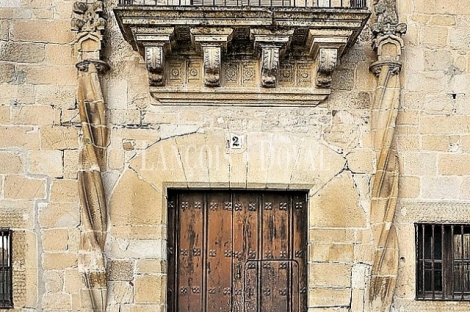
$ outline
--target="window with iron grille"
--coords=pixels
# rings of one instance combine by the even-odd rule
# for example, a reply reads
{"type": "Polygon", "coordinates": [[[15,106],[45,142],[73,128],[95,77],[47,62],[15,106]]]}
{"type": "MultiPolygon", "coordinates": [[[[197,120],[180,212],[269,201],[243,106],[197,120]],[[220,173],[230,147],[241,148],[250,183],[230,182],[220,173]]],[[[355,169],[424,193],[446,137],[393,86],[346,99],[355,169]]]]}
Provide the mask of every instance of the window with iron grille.
{"type": "Polygon", "coordinates": [[[12,248],[12,233],[10,230],[0,229],[0,308],[12,308],[13,304],[12,299],[12,259],[11,254],[12,248]]]}
{"type": "Polygon", "coordinates": [[[470,224],[415,224],[416,240],[416,276],[417,280],[416,291],[417,300],[470,300],[470,224]]]}

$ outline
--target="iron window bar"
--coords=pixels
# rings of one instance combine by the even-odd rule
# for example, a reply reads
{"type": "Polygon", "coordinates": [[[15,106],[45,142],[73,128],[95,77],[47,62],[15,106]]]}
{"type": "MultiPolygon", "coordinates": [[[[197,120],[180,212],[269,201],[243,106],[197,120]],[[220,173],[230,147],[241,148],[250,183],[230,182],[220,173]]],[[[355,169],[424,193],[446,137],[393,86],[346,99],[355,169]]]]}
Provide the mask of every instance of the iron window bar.
{"type": "Polygon", "coordinates": [[[0,229],[0,308],[13,308],[12,287],[12,231],[7,229],[0,229]]]}
{"type": "Polygon", "coordinates": [[[436,224],[420,223],[415,225],[416,251],[416,300],[443,300],[466,301],[470,301],[470,225],[466,224],[436,224]]]}
{"type": "Polygon", "coordinates": [[[367,8],[366,0],[119,0],[119,6],[189,6],[228,7],[306,7],[329,8],[347,8],[362,9],[367,8]]]}

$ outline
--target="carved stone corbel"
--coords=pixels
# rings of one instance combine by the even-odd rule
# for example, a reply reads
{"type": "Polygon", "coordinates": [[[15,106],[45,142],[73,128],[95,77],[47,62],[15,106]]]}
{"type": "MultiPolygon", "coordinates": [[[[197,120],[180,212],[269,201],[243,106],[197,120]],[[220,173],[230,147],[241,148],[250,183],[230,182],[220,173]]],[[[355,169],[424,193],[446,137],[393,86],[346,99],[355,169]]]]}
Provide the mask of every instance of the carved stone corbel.
{"type": "Polygon", "coordinates": [[[221,52],[222,48],[218,45],[213,46],[213,45],[202,44],[203,55],[204,65],[204,82],[206,86],[210,86],[212,87],[216,86],[220,86],[220,79],[221,57],[221,52]]]}
{"type": "Polygon", "coordinates": [[[145,59],[146,65],[149,75],[149,86],[164,86],[165,82],[165,51],[164,47],[165,43],[157,43],[155,44],[146,44],[144,48],[145,48],[145,59]]]}
{"type": "Polygon", "coordinates": [[[133,29],[133,33],[137,42],[142,42],[144,58],[149,75],[149,86],[165,86],[165,55],[171,52],[171,42],[174,32],[174,27],[160,27],[154,28],[138,27],[133,29]]]}
{"type": "Polygon", "coordinates": [[[332,75],[337,64],[338,60],[338,49],[334,48],[320,48],[318,65],[316,81],[316,86],[322,88],[330,88],[332,80],[332,75]]]}
{"type": "Polygon", "coordinates": [[[313,57],[317,62],[316,86],[320,88],[331,88],[332,75],[339,62],[340,57],[343,53],[348,42],[348,38],[351,34],[350,30],[341,32],[329,30],[311,29],[309,32],[307,40],[307,46],[309,50],[309,55],[313,57]]]}
{"type": "Polygon", "coordinates": [[[290,44],[293,33],[293,31],[286,31],[274,34],[266,30],[251,29],[251,35],[254,39],[255,51],[260,51],[261,59],[261,86],[268,88],[275,88],[277,84],[280,66],[279,63],[280,58],[290,44]]]}
{"type": "Polygon", "coordinates": [[[220,86],[221,56],[223,49],[226,49],[227,45],[231,38],[233,30],[230,28],[215,29],[209,28],[193,28],[191,31],[192,40],[197,49],[201,51],[203,55],[204,73],[204,84],[209,87],[215,87],[220,86]]]}

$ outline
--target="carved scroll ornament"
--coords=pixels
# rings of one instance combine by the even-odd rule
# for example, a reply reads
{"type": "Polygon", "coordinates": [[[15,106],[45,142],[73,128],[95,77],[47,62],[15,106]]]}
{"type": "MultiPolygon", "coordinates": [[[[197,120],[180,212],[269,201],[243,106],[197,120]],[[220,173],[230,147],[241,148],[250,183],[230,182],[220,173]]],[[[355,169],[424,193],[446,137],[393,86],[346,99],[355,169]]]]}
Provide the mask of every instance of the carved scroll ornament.
{"type": "Polygon", "coordinates": [[[267,30],[257,29],[251,29],[251,36],[254,38],[255,50],[260,51],[261,58],[260,62],[261,66],[261,86],[267,88],[275,88],[277,84],[280,66],[280,58],[290,44],[293,35],[293,31],[286,31],[274,34],[267,30]]]}
{"type": "Polygon", "coordinates": [[[268,46],[263,45],[261,55],[261,86],[268,88],[272,88],[276,87],[277,79],[279,71],[279,62],[280,48],[276,46],[268,46]]]}
{"type": "Polygon", "coordinates": [[[396,4],[394,0],[379,0],[374,3],[377,16],[377,21],[372,28],[374,36],[373,45],[379,59],[369,67],[378,79],[372,110],[371,127],[373,139],[373,145],[376,152],[376,172],[373,184],[371,198],[371,226],[374,237],[375,250],[374,254],[369,297],[370,311],[390,311],[396,284],[398,268],[398,241],[395,227],[393,221],[397,203],[399,170],[398,161],[394,138],[396,120],[398,112],[401,88],[399,75],[401,68],[400,58],[403,41],[400,37],[406,32],[406,24],[399,24],[396,9],[396,4]]]}
{"type": "Polygon", "coordinates": [[[204,64],[204,81],[205,85],[211,87],[220,86],[220,81],[221,59],[221,46],[213,45],[202,45],[204,64]]]}
{"type": "Polygon", "coordinates": [[[334,48],[321,48],[319,52],[320,56],[318,68],[317,73],[317,78],[316,83],[317,87],[323,88],[327,88],[331,87],[332,75],[337,64],[338,60],[338,49],[334,48]]]}
{"type": "Polygon", "coordinates": [[[154,46],[145,46],[145,60],[148,72],[149,72],[149,86],[163,86],[165,83],[165,61],[164,44],[159,44],[154,46]]]}
{"type": "Polygon", "coordinates": [[[222,51],[227,48],[227,44],[231,41],[233,30],[230,28],[216,28],[216,29],[200,27],[191,29],[191,38],[198,50],[202,51],[204,70],[204,85],[210,87],[216,87],[220,86],[220,79],[222,51]]]}
{"type": "Polygon", "coordinates": [[[99,1],[91,3],[78,2],[74,4],[74,10],[75,16],[72,20],[72,30],[76,32],[75,46],[78,57],[77,67],[78,71],[78,85],[77,100],[82,130],[82,144],[79,156],[79,169],[78,174],[79,192],[82,215],[79,266],[79,270],[83,273],[93,311],[102,312],[106,310],[107,287],[106,262],[104,251],[107,227],[107,209],[101,173],[101,169],[104,165],[105,152],[108,140],[105,112],[106,110],[99,79],[99,74],[107,70],[109,65],[100,60],[100,56],[102,36],[101,32],[105,25],[105,21],[101,16],[103,4],[99,1]]]}

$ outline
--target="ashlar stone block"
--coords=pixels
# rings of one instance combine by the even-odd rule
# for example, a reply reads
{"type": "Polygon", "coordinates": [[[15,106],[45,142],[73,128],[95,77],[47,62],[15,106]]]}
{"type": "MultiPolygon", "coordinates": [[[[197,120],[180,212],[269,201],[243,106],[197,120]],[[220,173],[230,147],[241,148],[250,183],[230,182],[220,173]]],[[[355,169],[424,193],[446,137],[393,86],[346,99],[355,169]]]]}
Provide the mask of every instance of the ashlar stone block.
{"type": "Polygon", "coordinates": [[[29,172],[33,174],[39,174],[46,175],[54,177],[63,177],[63,151],[56,151],[52,150],[46,151],[40,150],[42,151],[31,151],[29,154],[30,163],[29,161],[29,172]]]}
{"type": "Polygon", "coordinates": [[[320,307],[324,308],[329,307],[348,307],[350,303],[351,297],[351,288],[315,288],[310,290],[309,291],[309,297],[308,295],[309,303],[309,307],[320,307]]]}
{"type": "Polygon", "coordinates": [[[78,202],[72,204],[70,203],[52,203],[43,208],[40,209],[38,214],[39,224],[42,228],[73,228],[78,226],[80,222],[80,212],[78,202]]]}
{"type": "Polygon", "coordinates": [[[43,255],[42,268],[45,270],[61,270],[69,268],[76,268],[78,264],[77,255],[73,253],[44,253],[43,255]]]}
{"type": "Polygon", "coordinates": [[[41,127],[40,133],[41,135],[41,149],[53,150],[74,149],[78,149],[78,130],[74,128],[70,127],[50,126],[41,127]]]}
{"type": "Polygon", "coordinates": [[[67,251],[68,243],[68,233],[67,229],[54,229],[48,230],[43,231],[42,236],[42,244],[44,251],[49,252],[63,252],[67,251]]]}
{"type": "Polygon", "coordinates": [[[146,275],[135,278],[135,303],[162,303],[166,295],[165,281],[162,276],[156,276],[146,275]],[[147,290],[152,289],[152,292],[147,290]]]}
{"type": "Polygon", "coordinates": [[[134,265],[135,267],[134,261],[124,260],[114,260],[109,262],[108,273],[109,274],[108,279],[111,281],[129,281],[133,280],[134,276],[134,265]]]}
{"type": "Polygon", "coordinates": [[[42,199],[46,197],[46,183],[45,179],[28,178],[28,177],[17,175],[8,175],[5,179],[5,186],[4,195],[6,199],[28,199],[26,200],[42,199]]]}
{"type": "Polygon", "coordinates": [[[315,263],[310,265],[309,270],[309,287],[351,287],[351,271],[352,269],[350,264],[336,263],[315,263]]]}
{"type": "Polygon", "coordinates": [[[78,181],[70,179],[70,180],[61,179],[57,179],[53,181],[51,192],[51,202],[60,203],[79,203],[78,192],[78,181]]]}
{"type": "Polygon", "coordinates": [[[311,197],[310,204],[310,225],[321,227],[332,227],[349,228],[364,227],[366,223],[365,211],[359,206],[359,196],[351,176],[350,172],[343,172],[335,177],[319,191],[311,197]]]}
{"type": "Polygon", "coordinates": [[[133,225],[153,225],[158,223],[162,219],[161,204],[158,200],[160,197],[157,190],[149,183],[143,180],[134,172],[130,170],[126,170],[123,174],[117,187],[111,196],[110,205],[110,216],[112,224],[116,226],[133,225]]]}
{"type": "Polygon", "coordinates": [[[0,151],[0,174],[15,174],[24,173],[24,167],[22,154],[17,152],[4,151],[0,151]]]}

